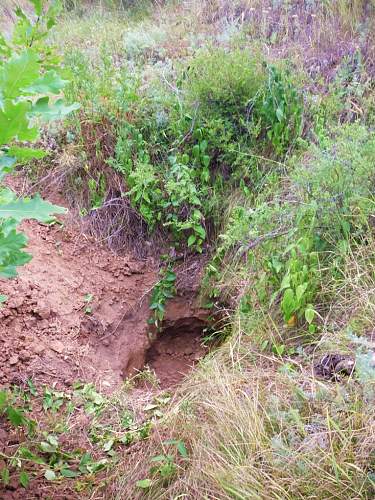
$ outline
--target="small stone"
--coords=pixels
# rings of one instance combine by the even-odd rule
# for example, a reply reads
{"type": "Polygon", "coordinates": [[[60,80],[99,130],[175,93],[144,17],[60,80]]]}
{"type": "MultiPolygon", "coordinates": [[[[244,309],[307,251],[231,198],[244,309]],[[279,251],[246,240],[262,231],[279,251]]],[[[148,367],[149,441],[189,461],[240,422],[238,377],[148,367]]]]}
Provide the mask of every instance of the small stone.
{"type": "Polygon", "coordinates": [[[12,365],[16,365],[18,363],[19,359],[17,355],[13,355],[15,356],[11,356],[9,360],[9,364],[12,365]]]}
{"type": "Polygon", "coordinates": [[[50,348],[54,351],[61,354],[64,351],[65,347],[63,343],[57,340],[50,343],[50,348]]]}
{"type": "Polygon", "coordinates": [[[37,308],[36,306],[35,312],[43,319],[49,319],[52,313],[50,305],[44,301],[38,301],[37,308]]]}
{"type": "Polygon", "coordinates": [[[35,326],[37,322],[37,319],[34,317],[30,317],[24,321],[26,328],[30,329],[31,328],[35,326]]]}
{"type": "Polygon", "coordinates": [[[22,350],[20,353],[20,359],[23,361],[29,361],[31,356],[30,357],[30,352],[26,350],[22,350]]]}
{"type": "Polygon", "coordinates": [[[45,346],[41,343],[36,341],[32,347],[31,347],[34,353],[36,354],[40,354],[45,350],[45,346]]]}
{"type": "Polygon", "coordinates": [[[23,305],[24,301],[24,297],[22,296],[17,297],[17,296],[11,298],[8,303],[9,308],[13,309],[17,309],[21,307],[23,305]]]}
{"type": "Polygon", "coordinates": [[[110,344],[110,343],[109,339],[104,339],[102,342],[104,346],[108,347],[110,344]]]}

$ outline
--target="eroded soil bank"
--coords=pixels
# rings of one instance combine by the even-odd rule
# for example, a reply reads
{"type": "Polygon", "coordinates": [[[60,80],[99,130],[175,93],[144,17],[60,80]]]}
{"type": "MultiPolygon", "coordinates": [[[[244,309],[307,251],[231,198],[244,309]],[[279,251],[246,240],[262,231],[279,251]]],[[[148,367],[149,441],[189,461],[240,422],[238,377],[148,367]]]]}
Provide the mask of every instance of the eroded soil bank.
{"type": "Polygon", "coordinates": [[[69,387],[76,380],[94,382],[102,391],[111,392],[127,377],[143,369],[146,364],[155,371],[161,387],[168,387],[178,383],[196,361],[205,354],[201,339],[205,323],[205,312],[196,307],[194,298],[178,297],[169,303],[162,333],[150,337],[147,321],[149,314],[149,294],[157,279],[157,264],[154,259],[136,260],[130,255],[119,256],[86,237],[65,216],[61,223],[49,226],[33,222],[26,222],[22,228],[29,238],[28,250],[33,256],[31,262],[19,270],[19,276],[12,280],[1,280],[1,292],[8,296],[8,302],[0,309],[0,385],[24,382],[31,377],[36,384],[58,382],[69,387]]]}

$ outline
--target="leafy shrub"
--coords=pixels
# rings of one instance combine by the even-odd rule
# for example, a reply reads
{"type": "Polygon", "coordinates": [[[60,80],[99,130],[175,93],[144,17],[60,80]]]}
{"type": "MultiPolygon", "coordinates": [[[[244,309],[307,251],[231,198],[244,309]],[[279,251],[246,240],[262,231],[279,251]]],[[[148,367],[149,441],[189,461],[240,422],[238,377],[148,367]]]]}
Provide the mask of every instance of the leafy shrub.
{"type": "MultiPolygon", "coordinates": [[[[151,231],[159,222],[170,229],[176,243],[185,235],[188,245],[200,251],[206,235],[202,223],[204,217],[200,209],[202,205],[200,189],[196,184],[194,170],[190,167],[178,161],[177,157],[170,157],[166,164],[158,165],[152,165],[150,156],[147,151],[147,143],[138,129],[134,126],[126,125],[121,129],[116,147],[116,158],[110,162],[115,169],[123,174],[126,182],[126,194],[130,199],[132,204],[139,212],[147,223],[151,231]]],[[[184,161],[190,161],[189,157],[185,157],[184,161]]]]}
{"type": "Polygon", "coordinates": [[[130,59],[135,59],[141,57],[150,57],[154,55],[160,55],[161,48],[160,47],[162,43],[166,40],[167,32],[163,28],[154,26],[140,25],[137,29],[129,30],[124,34],[124,49],[126,57],[130,59]]]}
{"type": "Polygon", "coordinates": [[[173,298],[176,293],[175,285],[176,275],[173,271],[172,266],[169,265],[162,268],[159,274],[160,278],[153,289],[150,302],[150,308],[152,312],[152,316],[149,320],[149,324],[154,325],[158,330],[165,315],[165,305],[168,299],[173,298]]]}
{"type": "Polygon", "coordinates": [[[199,106],[199,112],[203,115],[207,113],[209,117],[226,117],[232,121],[239,121],[241,117],[245,115],[247,109],[251,114],[251,104],[262,91],[265,80],[265,72],[257,57],[246,51],[237,50],[229,53],[222,48],[200,51],[190,63],[183,84],[183,88],[187,94],[190,102],[199,106]]]}
{"type": "Polygon", "coordinates": [[[100,56],[98,60],[94,62],[83,52],[77,49],[66,50],[64,58],[64,63],[69,70],[71,77],[65,91],[66,98],[70,100],[78,100],[83,107],[85,115],[91,119],[98,115],[106,115],[114,111],[117,107],[116,93],[119,86],[120,75],[116,68],[105,44],[101,46],[99,53],[100,56]]]}
{"type": "MultiPolygon", "coordinates": [[[[323,284],[334,276],[341,256],[346,254],[353,240],[363,240],[371,229],[372,215],[375,201],[373,189],[374,182],[375,142],[371,132],[360,124],[350,124],[334,131],[331,139],[326,139],[326,149],[322,150],[315,146],[311,147],[308,161],[300,163],[291,174],[294,183],[287,186],[288,193],[294,192],[294,201],[276,185],[270,185],[273,201],[262,202],[262,197],[267,200],[267,191],[257,198],[257,207],[234,206],[230,212],[225,232],[221,236],[213,263],[216,268],[234,266],[233,272],[238,274],[244,265],[240,257],[247,256],[247,273],[251,272],[255,285],[248,290],[253,305],[270,305],[277,303],[285,321],[290,327],[307,321],[311,333],[315,332],[316,304],[323,284]]],[[[222,275],[215,273],[213,280],[220,281],[222,275]]],[[[211,279],[211,290],[215,289],[211,279]]]]}
{"type": "MultiPolygon", "coordinates": [[[[65,116],[78,107],[77,105],[65,106],[63,100],[57,98],[67,82],[61,78],[59,60],[53,52],[45,43],[49,30],[54,26],[57,13],[56,4],[52,3],[44,14],[44,1],[33,2],[37,20],[33,23],[19,7],[16,12],[18,20],[14,28],[12,38],[8,41],[0,37],[0,94],[2,100],[0,114],[0,183],[6,174],[10,173],[17,163],[22,163],[34,158],[43,158],[45,151],[24,146],[25,141],[34,142],[39,138],[38,120],[48,121],[65,116]]],[[[37,195],[33,198],[17,199],[14,192],[0,184],[0,238],[1,242],[0,263],[0,275],[7,277],[16,276],[16,267],[24,264],[30,260],[30,256],[23,251],[27,242],[26,236],[16,232],[17,225],[24,219],[31,218],[46,222],[50,220],[53,213],[64,213],[65,209],[50,204],[42,200],[37,195]]]]}
{"type": "Polygon", "coordinates": [[[288,72],[261,63],[261,59],[243,50],[227,52],[222,49],[212,49],[198,54],[190,64],[183,86],[191,106],[196,107],[198,117],[202,115],[202,128],[206,130],[207,139],[212,147],[216,147],[222,160],[236,163],[245,159],[239,155],[235,156],[233,152],[242,150],[246,154],[252,149],[269,151],[269,142],[277,156],[283,156],[301,134],[302,116],[303,107],[301,97],[288,72]],[[258,139],[267,139],[260,143],[258,139]]]}
{"type": "Polygon", "coordinates": [[[301,98],[287,73],[283,74],[273,66],[268,67],[268,80],[260,108],[261,128],[265,130],[268,138],[278,155],[282,155],[293,143],[301,135],[302,117],[302,103],[301,98]]]}
{"type": "Polygon", "coordinates": [[[335,247],[352,236],[358,236],[367,230],[369,218],[373,211],[375,201],[373,188],[375,179],[375,141],[372,133],[361,124],[348,124],[333,131],[332,138],[327,142],[325,150],[322,151],[316,147],[312,147],[312,157],[307,165],[297,168],[293,176],[303,202],[297,221],[302,231],[311,231],[314,235],[315,245],[318,250],[335,247]]]}

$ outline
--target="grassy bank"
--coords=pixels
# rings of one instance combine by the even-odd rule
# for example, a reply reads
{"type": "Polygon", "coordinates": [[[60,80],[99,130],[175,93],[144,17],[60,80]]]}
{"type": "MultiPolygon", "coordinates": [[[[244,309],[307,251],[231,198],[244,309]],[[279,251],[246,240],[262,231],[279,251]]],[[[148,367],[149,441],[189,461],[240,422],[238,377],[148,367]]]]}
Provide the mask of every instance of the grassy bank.
{"type": "MultiPolygon", "coordinates": [[[[375,489],[375,358],[374,182],[375,178],[374,3],[366,0],[317,2],[191,1],[186,2],[101,4],[95,7],[71,2],[64,11],[51,40],[62,54],[66,73],[71,79],[65,91],[66,100],[82,105],[63,125],[45,131],[56,143],[54,160],[62,187],[95,236],[108,240],[115,251],[126,248],[162,255],[160,280],[150,296],[150,322],[156,330],[162,324],[166,305],[175,292],[176,267],[181,259],[205,259],[200,289],[201,302],[217,321],[208,335],[218,346],[201,362],[175,394],[161,418],[152,423],[151,439],[139,450],[123,456],[101,490],[87,486],[84,498],[108,498],[297,499],[371,499],[375,489]]],[[[46,171],[45,163],[36,162],[29,168],[31,177],[46,171]]]]}

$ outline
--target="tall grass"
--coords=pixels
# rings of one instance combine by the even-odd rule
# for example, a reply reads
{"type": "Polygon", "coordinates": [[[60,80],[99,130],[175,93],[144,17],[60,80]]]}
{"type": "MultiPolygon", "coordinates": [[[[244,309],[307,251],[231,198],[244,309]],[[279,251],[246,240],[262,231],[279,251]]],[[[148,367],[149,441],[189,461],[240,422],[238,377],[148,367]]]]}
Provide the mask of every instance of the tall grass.
{"type": "MultiPolygon", "coordinates": [[[[71,98],[84,101],[86,110],[92,110],[91,121],[104,114],[113,126],[125,120],[136,127],[141,150],[123,147],[124,164],[149,148],[150,167],[168,171],[163,162],[169,154],[194,146],[193,126],[199,119],[211,158],[209,177],[222,167],[222,182],[214,185],[203,202],[218,207],[212,241],[204,293],[230,312],[230,338],[198,366],[176,393],[172,407],[157,425],[150,445],[125,457],[112,481],[114,498],[268,499],[373,499],[375,480],[374,445],[375,441],[374,384],[371,354],[374,349],[375,309],[375,245],[373,237],[373,146],[371,123],[375,114],[366,108],[371,99],[371,28],[374,1],[351,0],[276,2],[256,0],[192,0],[169,4],[141,24],[129,17],[126,3],[123,17],[105,10],[81,17],[66,15],[57,37],[68,51],[66,61],[75,75],[71,98]],[[305,107],[304,130],[282,157],[272,156],[267,148],[269,124],[252,144],[245,133],[241,144],[240,133],[254,109],[249,102],[266,78],[263,65],[250,64],[249,52],[270,63],[289,57],[289,66],[304,90],[300,93],[305,107]],[[312,270],[315,323],[310,331],[303,314],[288,325],[279,311],[283,284],[274,268],[288,262],[287,249],[308,232],[320,259],[312,270]],[[143,490],[135,484],[150,474],[150,460],[171,436],[183,441],[189,450],[188,459],[177,460],[177,473],[166,481],[152,475],[152,487],[143,490]],[[356,373],[324,379],[315,376],[314,366],[325,355],[338,353],[357,360],[356,373]],[[343,121],[362,120],[362,125],[341,126],[343,121]],[[231,134],[227,133],[234,116],[237,120],[231,134]],[[200,45],[210,45],[210,50],[201,50],[200,45]]],[[[124,127],[123,144],[129,137],[135,142],[124,127]]]]}

